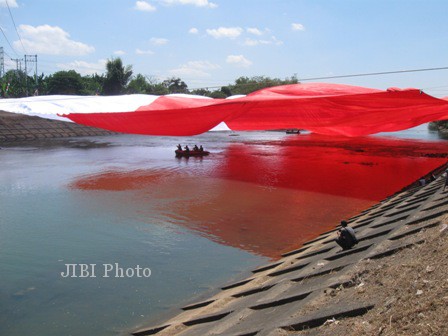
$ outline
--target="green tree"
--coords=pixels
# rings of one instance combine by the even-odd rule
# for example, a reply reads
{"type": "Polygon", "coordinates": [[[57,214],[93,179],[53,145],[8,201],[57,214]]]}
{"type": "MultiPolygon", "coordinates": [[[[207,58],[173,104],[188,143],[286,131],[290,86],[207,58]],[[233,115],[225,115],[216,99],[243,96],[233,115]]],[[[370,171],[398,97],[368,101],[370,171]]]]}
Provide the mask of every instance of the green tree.
{"type": "Polygon", "coordinates": [[[121,58],[115,58],[108,61],[106,65],[106,76],[103,85],[103,90],[104,94],[109,95],[119,95],[125,93],[126,87],[129,81],[132,76],[132,66],[129,65],[125,67],[122,62],[121,58]]]}
{"type": "Polygon", "coordinates": [[[163,82],[163,85],[168,89],[169,93],[188,93],[188,87],[186,83],[179,78],[178,78],[173,77],[168,79],[163,82]]]}
{"type": "Polygon", "coordinates": [[[150,84],[147,94],[159,95],[165,95],[170,93],[167,87],[162,83],[157,83],[153,84],[150,84]]]}
{"type": "Polygon", "coordinates": [[[210,97],[215,98],[225,98],[229,96],[221,90],[216,90],[211,93],[210,97]]]}
{"type": "Polygon", "coordinates": [[[147,94],[158,95],[164,95],[169,93],[169,91],[167,87],[156,78],[153,76],[145,76],[145,80],[146,79],[148,83],[148,87],[146,91],[147,94]]]}
{"type": "Polygon", "coordinates": [[[202,89],[195,89],[190,92],[192,94],[197,95],[210,97],[211,93],[208,89],[200,88],[202,89]]]}
{"type": "Polygon", "coordinates": [[[73,70],[67,71],[59,71],[48,77],[47,82],[48,94],[53,94],[76,95],[81,95],[83,87],[83,83],[82,78],[80,74],[73,70]]]}
{"type": "Polygon", "coordinates": [[[438,132],[444,133],[448,133],[448,120],[440,120],[442,121],[437,121],[431,122],[428,124],[428,128],[431,130],[440,131],[438,132]]]}
{"type": "Polygon", "coordinates": [[[103,75],[94,74],[92,75],[83,76],[82,79],[83,86],[82,93],[84,95],[100,95],[103,93],[102,91],[105,78],[103,75]]]}
{"type": "Polygon", "coordinates": [[[146,79],[142,74],[139,74],[133,78],[129,83],[127,87],[127,92],[133,94],[145,94],[149,92],[150,90],[150,85],[146,79]]]}
{"type": "Polygon", "coordinates": [[[1,93],[2,97],[11,97],[15,98],[27,96],[26,83],[27,80],[32,80],[31,76],[27,78],[27,77],[24,71],[16,70],[8,70],[1,79],[1,93]]]}
{"type": "Polygon", "coordinates": [[[250,78],[248,77],[241,77],[235,80],[235,84],[228,86],[233,95],[238,94],[248,94],[255,91],[265,88],[275,86],[290,84],[297,84],[298,80],[296,76],[292,76],[291,78],[287,78],[283,80],[276,78],[271,78],[263,76],[255,76],[250,78]]]}
{"type": "Polygon", "coordinates": [[[224,87],[221,87],[220,91],[227,97],[232,95],[231,89],[227,86],[222,86],[224,87]]]}
{"type": "Polygon", "coordinates": [[[33,88],[33,92],[31,92],[35,95],[47,95],[48,93],[48,82],[43,73],[39,76],[37,76],[37,87],[34,81],[34,83],[33,88]]]}

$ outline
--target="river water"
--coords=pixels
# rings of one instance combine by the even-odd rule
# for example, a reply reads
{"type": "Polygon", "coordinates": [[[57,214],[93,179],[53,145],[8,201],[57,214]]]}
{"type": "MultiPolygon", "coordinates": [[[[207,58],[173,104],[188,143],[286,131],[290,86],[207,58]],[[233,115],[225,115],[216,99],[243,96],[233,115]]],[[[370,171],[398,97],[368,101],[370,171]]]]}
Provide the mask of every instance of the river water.
{"type": "Polygon", "coordinates": [[[210,295],[220,286],[248,275],[249,270],[276,258],[283,252],[298,247],[304,242],[409,184],[446,161],[446,143],[422,126],[399,133],[352,139],[305,134],[289,135],[279,132],[211,132],[191,138],[153,137],[126,135],[69,139],[30,145],[11,145],[0,149],[0,335],[122,335],[137,327],[159,321],[183,305],[210,295]],[[174,158],[176,143],[201,145],[212,154],[203,158],[174,158]],[[73,277],[64,277],[68,264],[87,264],[83,274],[78,267],[73,277]],[[136,277],[137,267],[151,269],[151,276],[136,277]],[[105,275],[105,267],[114,269],[105,275]]]}

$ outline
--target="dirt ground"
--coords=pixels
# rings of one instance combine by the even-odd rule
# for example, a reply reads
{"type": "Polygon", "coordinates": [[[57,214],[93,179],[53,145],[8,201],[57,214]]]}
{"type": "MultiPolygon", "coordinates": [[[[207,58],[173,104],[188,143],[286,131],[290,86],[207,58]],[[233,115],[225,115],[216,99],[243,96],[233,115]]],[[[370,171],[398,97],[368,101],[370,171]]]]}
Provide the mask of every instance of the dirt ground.
{"type": "Polygon", "coordinates": [[[351,272],[352,286],[328,291],[315,307],[309,307],[309,311],[325,306],[325,301],[344,300],[349,299],[355,301],[375,303],[375,307],[364,315],[356,317],[337,320],[329,320],[321,327],[307,331],[284,332],[285,335],[306,335],[310,333],[317,335],[347,336],[352,335],[427,335],[444,336],[448,335],[448,228],[445,227],[448,222],[448,216],[445,216],[440,225],[428,230],[423,231],[418,234],[418,238],[425,238],[424,242],[403,250],[391,256],[376,260],[364,260],[351,272]]]}

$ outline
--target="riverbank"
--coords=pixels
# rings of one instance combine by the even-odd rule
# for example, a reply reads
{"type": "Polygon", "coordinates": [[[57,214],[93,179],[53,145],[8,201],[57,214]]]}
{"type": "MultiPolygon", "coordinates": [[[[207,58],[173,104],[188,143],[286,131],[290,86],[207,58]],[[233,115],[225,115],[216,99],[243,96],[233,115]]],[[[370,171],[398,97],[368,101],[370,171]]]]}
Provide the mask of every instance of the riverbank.
{"type": "Polygon", "coordinates": [[[3,111],[0,111],[0,143],[8,143],[22,141],[33,141],[41,139],[59,138],[89,136],[100,136],[116,134],[112,132],[97,128],[89,127],[69,122],[43,118],[35,116],[31,116],[3,111]]]}
{"type": "MultiPolygon", "coordinates": [[[[325,297],[313,308],[320,309],[329,300],[341,301],[353,298],[371,302],[375,301],[375,307],[364,315],[358,317],[326,320],[323,325],[310,332],[303,331],[302,334],[341,336],[354,335],[448,335],[448,329],[446,318],[446,313],[448,306],[448,280],[446,276],[448,269],[448,262],[446,255],[448,248],[448,232],[447,228],[448,216],[443,216],[439,225],[419,232],[414,238],[419,242],[388,257],[377,260],[362,260],[348,275],[352,282],[351,287],[341,287],[327,292],[325,297]]],[[[298,333],[285,331],[284,336],[298,333]]]]}
{"type": "Polygon", "coordinates": [[[147,327],[134,332],[134,335],[284,335],[294,334],[317,335],[359,335],[363,334],[390,335],[404,334],[445,335],[447,331],[445,318],[448,301],[446,274],[448,270],[446,258],[447,243],[448,191],[443,191],[444,176],[440,175],[436,180],[424,186],[415,187],[392,196],[349,220],[350,224],[356,230],[360,243],[352,250],[341,252],[334,242],[336,228],[303,245],[300,249],[284,254],[282,259],[254,270],[251,277],[223,287],[221,292],[211,298],[182,308],[183,312],[159,326],[147,327]]]}

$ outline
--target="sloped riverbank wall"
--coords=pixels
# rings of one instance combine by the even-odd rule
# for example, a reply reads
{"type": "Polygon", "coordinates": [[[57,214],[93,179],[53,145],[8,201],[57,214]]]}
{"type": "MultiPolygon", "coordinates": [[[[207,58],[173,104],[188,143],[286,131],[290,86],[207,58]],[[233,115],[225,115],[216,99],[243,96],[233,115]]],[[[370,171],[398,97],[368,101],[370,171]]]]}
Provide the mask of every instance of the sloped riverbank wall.
{"type": "Polygon", "coordinates": [[[115,134],[115,133],[101,129],[80,125],[75,123],[43,118],[39,117],[0,111],[0,143],[35,140],[39,139],[58,138],[89,136],[98,136],[115,134]]]}

